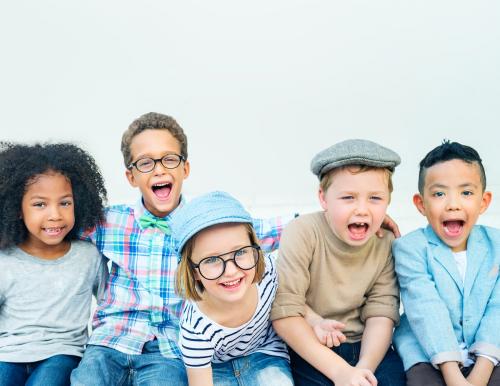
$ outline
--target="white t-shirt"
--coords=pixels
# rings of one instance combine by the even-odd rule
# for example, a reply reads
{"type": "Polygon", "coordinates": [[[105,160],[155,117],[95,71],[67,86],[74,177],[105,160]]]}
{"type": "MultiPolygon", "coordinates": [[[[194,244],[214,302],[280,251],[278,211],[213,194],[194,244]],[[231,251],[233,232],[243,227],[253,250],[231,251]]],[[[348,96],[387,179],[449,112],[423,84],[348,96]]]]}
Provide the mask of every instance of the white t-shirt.
{"type": "Polygon", "coordinates": [[[187,302],[183,311],[183,315],[181,319],[180,338],[179,344],[186,367],[199,368],[210,366],[211,362],[218,363],[226,362],[238,357],[249,355],[256,352],[289,359],[286,346],[275,332],[269,319],[270,310],[277,288],[277,272],[271,256],[265,256],[266,267],[263,279],[258,285],[259,300],[254,314],[250,320],[242,325],[234,328],[224,327],[213,321],[200,310],[195,302],[187,302]]]}

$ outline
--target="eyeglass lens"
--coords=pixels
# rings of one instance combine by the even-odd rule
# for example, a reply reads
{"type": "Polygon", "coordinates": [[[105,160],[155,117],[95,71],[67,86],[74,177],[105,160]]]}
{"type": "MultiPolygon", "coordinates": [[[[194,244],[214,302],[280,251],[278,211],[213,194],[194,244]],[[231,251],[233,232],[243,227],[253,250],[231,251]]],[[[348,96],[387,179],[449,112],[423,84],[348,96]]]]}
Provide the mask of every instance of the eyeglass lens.
{"type": "Polygon", "coordinates": [[[199,270],[201,275],[207,279],[215,279],[221,276],[224,272],[229,261],[233,261],[237,267],[243,270],[248,270],[252,268],[256,265],[258,258],[258,249],[252,246],[247,246],[232,252],[227,253],[234,256],[230,259],[225,260],[220,256],[224,256],[224,255],[209,257],[201,260],[199,264],[199,270]]]}

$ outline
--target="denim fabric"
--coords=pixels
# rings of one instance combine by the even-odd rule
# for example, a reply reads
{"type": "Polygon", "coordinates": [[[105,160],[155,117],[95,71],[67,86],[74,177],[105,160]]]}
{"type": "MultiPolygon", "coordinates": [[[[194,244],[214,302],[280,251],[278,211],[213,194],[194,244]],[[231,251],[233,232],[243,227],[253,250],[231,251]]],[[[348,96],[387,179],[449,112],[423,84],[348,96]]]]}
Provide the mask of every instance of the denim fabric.
{"type": "Polygon", "coordinates": [[[77,367],[81,358],[76,356],[64,355],[57,355],[40,361],[29,363],[0,362],[0,385],[5,386],[18,386],[22,385],[31,386],[68,386],[70,383],[70,375],[73,369],[77,367]]]}
{"type": "MultiPolygon", "coordinates": [[[[407,375],[407,386],[418,386],[422,385],[431,386],[447,386],[441,372],[433,367],[430,363],[418,363],[410,368],[406,373],[407,375]]],[[[496,366],[493,371],[488,383],[487,386],[500,386],[500,367],[496,366]]],[[[462,368],[461,371],[465,378],[467,377],[474,367],[470,366],[471,367],[462,368]]]]}
{"type": "MultiPolygon", "coordinates": [[[[406,380],[402,362],[396,351],[391,347],[387,352],[374,374],[378,381],[378,386],[406,386],[406,380]]],[[[292,371],[295,385],[300,386],[302,385],[307,386],[317,385],[318,386],[331,386],[335,384],[304,360],[297,354],[293,350],[289,349],[290,354],[292,371]]],[[[343,343],[338,347],[334,347],[332,350],[352,366],[358,363],[361,346],[361,342],[351,343],[343,343]]]]}
{"type": "Polygon", "coordinates": [[[214,386],[293,386],[292,376],[289,364],[286,359],[261,353],[255,353],[250,355],[233,359],[233,360],[219,364],[212,363],[214,386]]]}
{"type": "Polygon", "coordinates": [[[122,353],[114,349],[102,346],[89,345],[80,364],[71,375],[71,385],[76,386],[166,386],[171,385],[180,386],[188,384],[185,368],[182,359],[166,358],[161,355],[157,339],[146,343],[141,354],[133,355],[122,353]]]}

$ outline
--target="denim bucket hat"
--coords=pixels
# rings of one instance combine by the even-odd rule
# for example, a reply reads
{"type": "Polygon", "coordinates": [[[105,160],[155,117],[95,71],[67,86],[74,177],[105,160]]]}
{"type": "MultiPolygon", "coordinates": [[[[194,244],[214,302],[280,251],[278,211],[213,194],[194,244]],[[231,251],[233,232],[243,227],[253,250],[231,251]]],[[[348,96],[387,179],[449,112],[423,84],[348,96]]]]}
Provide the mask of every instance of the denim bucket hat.
{"type": "Polygon", "coordinates": [[[175,247],[178,260],[180,262],[182,249],[188,240],[201,230],[214,225],[224,223],[252,223],[252,219],[249,213],[243,207],[240,202],[227,193],[220,191],[214,191],[198,197],[178,208],[174,213],[170,224],[172,231],[176,243],[175,247]]]}

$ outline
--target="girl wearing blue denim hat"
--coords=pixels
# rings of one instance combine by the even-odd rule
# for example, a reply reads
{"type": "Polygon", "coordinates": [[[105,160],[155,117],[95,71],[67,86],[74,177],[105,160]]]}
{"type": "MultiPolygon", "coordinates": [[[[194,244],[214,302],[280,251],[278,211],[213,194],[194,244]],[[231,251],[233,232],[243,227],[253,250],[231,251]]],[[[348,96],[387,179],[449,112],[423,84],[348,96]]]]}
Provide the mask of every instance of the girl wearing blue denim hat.
{"type": "Polygon", "coordinates": [[[181,320],[180,347],[187,370],[190,386],[201,385],[240,385],[239,380],[246,385],[293,385],[286,346],[276,334],[269,320],[270,309],[277,287],[277,273],[272,257],[262,255],[252,224],[252,219],[239,202],[225,192],[213,192],[197,198],[177,210],[172,221],[172,230],[177,240],[177,250],[180,261],[177,272],[176,283],[177,291],[187,299],[181,320]]]}

